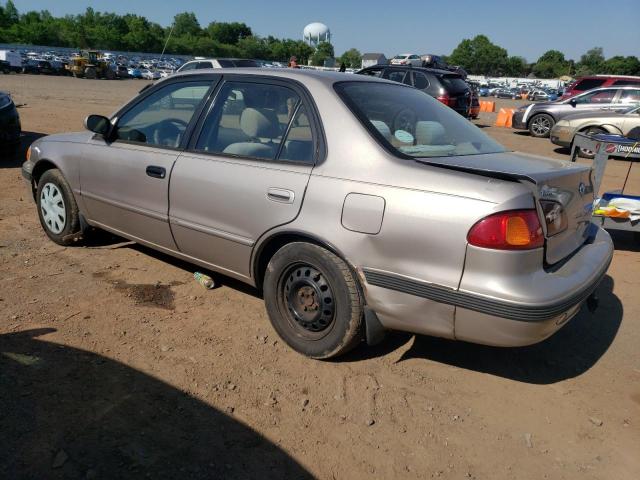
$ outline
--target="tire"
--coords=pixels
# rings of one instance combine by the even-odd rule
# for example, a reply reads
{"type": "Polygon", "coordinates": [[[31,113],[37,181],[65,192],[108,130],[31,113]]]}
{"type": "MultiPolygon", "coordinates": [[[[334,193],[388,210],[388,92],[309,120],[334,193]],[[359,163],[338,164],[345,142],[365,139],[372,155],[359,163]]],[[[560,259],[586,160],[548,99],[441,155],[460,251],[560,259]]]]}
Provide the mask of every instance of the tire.
{"type": "Polygon", "coordinates": [[[108,67],[105,73],[105,78],[108,80],[114,80],[116,77],[115,72],[109,68],[108,67]]]}
{"type": "Polygon", "coordinates": [[[39,219],[44,231],[51,240],[60,245],[66,246],[74,243],[79,237],[81,233],[81,227],[78,207],[69,185],[58,168],[45,171],[38,183],[36,200],[39,219]]]}
{"type": "MultiPolygon", "coordinates": [[[[607,133],[604,129],[597,127],[590,127],[580,133],[588,135],[593,135],[601,133],[607,133]]],[[[578,151],[578,155],[583,158],[589,159],[593,159],[596,155],[594,153],[588,150],[579,147],[578,151]]]]}
{"type": "Polygon", "coordinates": [[[264,282],[264,299],[271,323],[282,340],[299,353],[315,359],[326,359],[342,355],[356,346],[363,339],[363,301],[355,277],[345,262],[335,255],[322,247],[307,243],[297,242],[286,245],[276,252],[267,266],[264,282]]]}
{"type": "Polygon", "coordinates": [[[90,79],[96,79],[97,75],[96,69],[92,67],[88,67],[90,68],[86,68],[85,73],[85,78],[90,79]]]}
{"type": "Polygon", "coordinates": [[[554,125],[556,121],[551,116],[547,114],[542,113],[533,116],[529,122],[529,129],[530,133],[533,137],[540,138],[547,138],[550,136],[550,132],[554,125]]]}

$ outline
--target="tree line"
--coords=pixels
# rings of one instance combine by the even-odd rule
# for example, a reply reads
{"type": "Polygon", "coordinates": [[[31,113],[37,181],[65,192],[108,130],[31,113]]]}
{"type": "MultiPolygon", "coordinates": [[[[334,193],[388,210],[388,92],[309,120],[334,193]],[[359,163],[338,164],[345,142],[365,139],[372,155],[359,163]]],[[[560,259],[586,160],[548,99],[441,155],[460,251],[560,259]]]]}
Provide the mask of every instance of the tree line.
{"type": "Polygon", "coordinates": [[[483,75],[524,77],[532,73],[539,78],[558,78],[564,75],[574,77],[593,74],[640,75],[640,60],[634,56],[615,56],[605,59],[602,47],[594,47],[581,56],[578,62],[570,59],[566,59],[564,54],[557,50],[550,50],[546,52],[534,63],[527,63],[523,57],[515,56],[509,56],[507,50],[493,43],[484,35],[478,35],[472,39],[464,39],[446,59],[451,64],[460,66],[470,73],[483,75]]]}
{"type": "MultiPolygon", "coordinates": [[[[12,0],[7,0],[0,8],[0,43],[11,43],[57,47],[86,48],[135,52],[161,52],[166,45],[166,53],[200,56],[251,58],[286,62],[291,56],[296,56],[299,63],[321,65],[335,54],[333,46],[325,41],[315,49],[300,40],[282,39],[271,36],[263,37],[254,34],[248,25],[238,22],[212,22],[202,27],[194,13],[184,12],[176,15],[171,27],[164,27],[136,14],[122,15],[98,12],[89,7],[83,14],[54,17],[47,11],[32,11],[20,13],[12,0]]],[[[507,50],[493,43],[484,35],[478,35],[472,39],[464,39],[446,59],[450,64],[460,66],[470,73],[497,76],[526,76],[532,73],[539,78],[557,78],[564,75],[577,76],[596,73],[607,74],[640,75],[640,60],[633,56],[615,56],[605,60],[602,48],[596,47],[583,54],[578,62],[568,59],[558,50],[546,51],[535,63],[528,63],[523,57],[509,56],[507,50]]],[[[350,68],[361,68],[361,53],[352,47],[337,58],[337,63],[350,68]]]]}

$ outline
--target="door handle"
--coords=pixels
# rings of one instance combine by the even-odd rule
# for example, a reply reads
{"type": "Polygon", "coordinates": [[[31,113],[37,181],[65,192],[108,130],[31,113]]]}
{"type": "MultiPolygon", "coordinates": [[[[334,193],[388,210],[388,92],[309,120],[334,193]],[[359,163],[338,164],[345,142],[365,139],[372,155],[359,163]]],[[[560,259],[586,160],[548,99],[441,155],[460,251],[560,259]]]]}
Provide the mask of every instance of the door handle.
{"type": "Polygon", "coordinates": [[[283,203],[291,204],[294,202],[295,196],[294,192],[290,190],[277,188],[269,188],[267,192],[267,198],[273,201],[283,203]]]}
{"type": "Polygon", "coordinates": [[[151,177],[157,178],[164,179],[166,175],[166,169],[163,167],[150,165],[146,167],[146,174],[151,177]]]}

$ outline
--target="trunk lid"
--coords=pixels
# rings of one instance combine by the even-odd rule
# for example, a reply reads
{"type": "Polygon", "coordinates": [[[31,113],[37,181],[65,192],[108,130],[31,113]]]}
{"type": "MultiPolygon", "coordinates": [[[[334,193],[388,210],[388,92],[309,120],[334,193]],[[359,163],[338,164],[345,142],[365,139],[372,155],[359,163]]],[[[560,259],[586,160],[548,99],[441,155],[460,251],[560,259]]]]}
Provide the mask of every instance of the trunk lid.
{"type": "Polygon", "coordinates": [[[570,162],[553,160],[537,156],[519,153],[492,154],[420,159],[419,161],[434,165],[486,175],[517,180],[530,188],[534,196],[546,238],[545,259],[548,264],[557,263],[578,249],[585,241],[589,234],[594,196],[590,167],[570,162]],[[558,217],[552,212],[545,216],[541,205],[550,203],[561,205],[568,225],[561,232],[551,235],[550,231],[558,217]]]}

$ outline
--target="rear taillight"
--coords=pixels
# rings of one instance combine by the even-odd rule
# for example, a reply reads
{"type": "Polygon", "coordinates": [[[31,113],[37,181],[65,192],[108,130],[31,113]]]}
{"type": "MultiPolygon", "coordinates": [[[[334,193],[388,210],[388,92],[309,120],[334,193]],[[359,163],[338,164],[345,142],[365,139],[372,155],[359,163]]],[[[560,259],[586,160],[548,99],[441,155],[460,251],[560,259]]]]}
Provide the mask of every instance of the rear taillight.
{"type": "Polygon", "coordinates": [[[486,217],[476,223],[470,230],[467,236],[468,242],[472,245],[485,248],[504,250],[524,250],[542,247],[544,243],[544,237],[536,209],[529,210],[516,210],[497,213],[486,217]]]}
{"type": "Polygon", "coordinates": [[[442,94],[435,98],[445,105],[450,106],[455,106],[456,101],[455,98],[451,98],[448,94],[442,94]]]}

